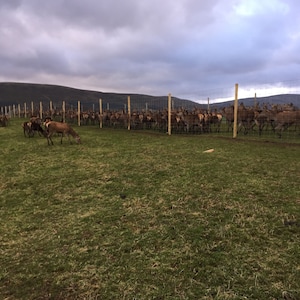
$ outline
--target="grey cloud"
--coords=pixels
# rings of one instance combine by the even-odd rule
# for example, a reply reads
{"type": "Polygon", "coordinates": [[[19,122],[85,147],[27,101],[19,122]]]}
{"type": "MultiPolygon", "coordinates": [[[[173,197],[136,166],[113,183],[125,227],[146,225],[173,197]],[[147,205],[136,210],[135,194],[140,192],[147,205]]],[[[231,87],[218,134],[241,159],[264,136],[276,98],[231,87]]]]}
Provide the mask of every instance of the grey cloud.
{"type": "Polygon", "coordinates": [[[191,96],[196,97],[204,90],[221,86],[232,86],[237,80],[245,84],[258,84],[275,79],[281,81],[300,76],[298,69],[300,42],[298,14],[300,10],[294,0],[265,2],[261,6],[259,1],[233,0],[224,1],[218,0],[201,1],[195,0],[164,1],[156,0],[150,1],[124,0],[97,1],[61,0],[42,2],[35,0],[0,1],[0,45],[1,81],[11,81],[50,80],[53,85],[59,77],[58,85],[63,79],[66,84],[74,87],[110,91],[123,91],[156,94],[172,93],[184,97],[191,96]]]}

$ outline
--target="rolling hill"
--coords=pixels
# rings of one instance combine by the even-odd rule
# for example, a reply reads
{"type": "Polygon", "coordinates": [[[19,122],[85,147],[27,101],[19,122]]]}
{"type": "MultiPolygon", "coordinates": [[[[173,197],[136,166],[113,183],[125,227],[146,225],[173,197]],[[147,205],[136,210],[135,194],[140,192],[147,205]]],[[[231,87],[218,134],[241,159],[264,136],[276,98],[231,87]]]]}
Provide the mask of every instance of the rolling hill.
{"type": "MultiPolygon", "coordinates": [[[[102,98],[103,107],[115,110],[124,109],[127,103],[127,96],[130,96],[132,109],[143,109],[147,107],[150,109],[163,109],[167,107],[167,95],[163,96],[155,96],[139,94],[111,93],[106,93],[98,91],[91,91],[55,85],[41,84],[4,82],[0,84],[0,107],[28,103],[33,102],[36,107],[40,101],[47,103],[52,100],[53,106],[60,107],[64,100],[67,106],[77,106],[77,102],[80,101],[85,110],[99,107],[99,99],[102,98]]],[[[273,104],[280,104],[293,103],[295,106],[300,107],[300,95],[296,94],[287,94],[256,98],[260,104],[264,103],[273,104]]],[[[196,107],[205,108],[208,106],[193,101],[172,97],[174,107],[183,107],[187,109],[191,109],[196,107]]],[[[220,109],[225,106],[232,105],[233,101],[211,104],[212,108],[220,109]]],[[[255,103],[253,98],[239,99],[247,106],[251,106],[255,103]]]]}
{"type": "MultiPolygon", "coordinates": [[[[106,93],[97,91],[84,90],[62,86],[42,84],[8,83],[0,83],[0,106],[4,106],[21,104],[22,106],[25,101],[28,105],[32,100],[36,106],[40,101],[45,102],[52,100],[54,106],[61,106],[62,101],[65,101],[67,105],[76,107],[79,100],[85,109],[92,109],[94,104],[98,108],[100,98],[102,99],[103,107],[107,107],[108,103],[110,109],[123,109],[127,102],[127,97],[130,96],[132,107],[145,108],[147,104],[152,109],[161,109],[166,107],[167,103],[167,96],[154,96],[139,94],[106,93]]],[[[185,107],[190,108],[196,106],[201,106],[200,104],[190,101],[172,97],[175,106],[185,107]]]]}

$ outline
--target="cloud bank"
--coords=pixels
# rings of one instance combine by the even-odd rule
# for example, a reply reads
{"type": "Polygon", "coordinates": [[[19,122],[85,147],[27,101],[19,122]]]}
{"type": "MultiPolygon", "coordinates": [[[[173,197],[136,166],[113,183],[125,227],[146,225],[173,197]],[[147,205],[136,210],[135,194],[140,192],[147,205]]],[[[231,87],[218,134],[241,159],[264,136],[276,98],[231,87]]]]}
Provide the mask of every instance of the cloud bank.
{"type": "Polygon", "coordinates": [[[0,0],[0,62],[1,66],[0,81],[5,81],[57,84],[76,88],[109,92],[139,93],[154,95],[165,95],[169,93],[178,97],[196,100],[206,91],[222,88],[233,88],[235,83],[249,87],[272,82],[281,82],[300,79],[300,32],[299,6],[295,0],[267,0],[263,1],[249,0],[200,0],[157,1],[121,0],[98,1],[60,0],[45,2],[34,0],[0,0]]]}

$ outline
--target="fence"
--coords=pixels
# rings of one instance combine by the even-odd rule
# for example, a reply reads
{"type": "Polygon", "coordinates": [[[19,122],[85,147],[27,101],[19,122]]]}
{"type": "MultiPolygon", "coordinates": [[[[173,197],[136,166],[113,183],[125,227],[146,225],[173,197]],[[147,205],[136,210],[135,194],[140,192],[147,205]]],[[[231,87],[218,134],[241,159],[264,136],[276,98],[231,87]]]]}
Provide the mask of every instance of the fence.
{"type": "MultiPolygon", "coordinates": [[[[54,104],[50,99],[49,103],[33,102],[1,107],[1,115],[10,117],[27,118],[34,116],[38,116],[42,119],[49,116],[55,120],[72,123],[79,126],[94,125],[100,128],[110,127],[117,128],[124,128],[130,130],[155,130],[161,132],[166,132],[170,135],[182,133],[187,134],[214,134],[231,136],[235,139],[238,135],[265,137],[276,137],[280,136],[286,139],[299,139],[300,123],[300,111],[297,106],[300,99],[300,95],[295,94],[296,104],[290,103],[277,104],[272,106],[268,102],[270,96],[258,97],[254,90],[239,90],[237,83],[234,89],[222,89],[213,91],[214,97],[205,99],[191,106],[190,102],[181,101],[170,95],[153,100],[141,101],[136,97],[128,96],[124,100],[122,109],[111,109],[109,102],[105,102],[101,99],[90,107],[85,108],[81,102],[77,100],[77,105],[67,103],[63,100],[61,105],[54,104]],[[234,100],[218,103],[218,96],[230,93],[234,95],[234,100]],[[243,95],[243,100],[238,100],[239,93],[243,95]],[[252,97],[246,98],[245,97],[253,93],[252,97]],[[245,98],[248,104],[244,104],[245,98]],[[263,99],[264,103],[258,103],[263,99]]],[[[299,92],[295,87],[289,91],[299,92]]],[[[280,92],[277,87],[273,92],[280,92]]],[[[261,94],[265,91],[260,89],[261,94]]]]}

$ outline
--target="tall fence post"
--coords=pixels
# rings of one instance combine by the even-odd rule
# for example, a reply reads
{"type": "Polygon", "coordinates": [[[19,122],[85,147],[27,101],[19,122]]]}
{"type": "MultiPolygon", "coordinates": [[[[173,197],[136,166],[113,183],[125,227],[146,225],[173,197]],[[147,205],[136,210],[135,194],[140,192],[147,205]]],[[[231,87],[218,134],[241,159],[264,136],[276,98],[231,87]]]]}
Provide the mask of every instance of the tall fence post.
{"type": "Polygon", "coordinates": [[[40,119],[44,118],[43,117],[43,105],[41,100],[40,103],[40,107],[39,111],[40,115],[40,119]]]}
{"type": "Polygon", "coordinates": [[[18,117],[21,118],[21,106],[22,105],[18,104],[18,117]]]}
{"type": "Polygon", "coordinates": [[[99,128],[103,128],[103,109],[102,104],[102,100],[100,97],[99,102],[99,128]]]}
{"type": "Polygon", "coordinates": [[[131,107],[130,96],[127,97],[128,107],[128,130],[132,129],[130,127],[131,112],[131,107]]]}
{"type": "Polygon", "coordinates": [[[236,138],[237,136],[237,131],[238,115],[238,84],[235,84],[235,92],[234,109],[234,121],[233,134],[233,138],[236,138]]]}
{"type": "Polygon", "coordinates": [[[168,135],[171,135],[171,93],[169,93],[168,96],[168,135]]]}
{"type": "Polygon", "coordinates": [[[80,123],[80,113],[81,115],[80,108],[80,101],[78,101],[78,126],[82,125],[80,123]]]}
{"type": "Polygon", "coordinates": [[[50,116],[52,119],[53,113],[53,105],[52,100],[50,100],[49,105],[50,116]]]}
{"type": "Polygon", "coordinates": [[[65,106],[65,101],[63,101],[62,104],[62,122],[65,123],[65,121],[66,115],[65,117],[66,113],[65,106]]]}
{"type": "Polygon", "coordinates": [[[209,114],[210,112],[210,99],[208,96],[207,103],[207,110],[209,114]]]}
{"type": "Polygon", "coordinates": [[[27,118],[27,112],[26,101],[24,104],[24,117],[27,118]]]}

